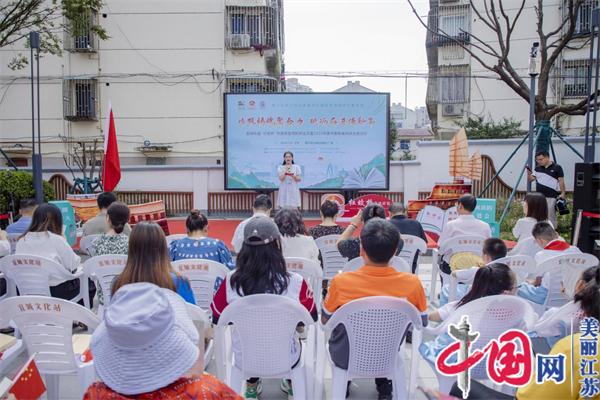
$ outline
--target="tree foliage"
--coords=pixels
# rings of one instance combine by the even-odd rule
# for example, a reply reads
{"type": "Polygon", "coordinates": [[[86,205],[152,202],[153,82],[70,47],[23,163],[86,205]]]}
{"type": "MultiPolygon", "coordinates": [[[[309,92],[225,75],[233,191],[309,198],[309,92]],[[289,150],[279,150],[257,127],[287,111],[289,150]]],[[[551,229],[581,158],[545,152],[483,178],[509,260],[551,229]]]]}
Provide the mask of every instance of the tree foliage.
{"type": "MultiPolygon", "coordinates": [[[[33,184],[33,178],[31,173],[22,171],[1,170],[0,173],[0,213],[1,213],[11,210],[11,203],[18,207],[19,201],[25,198],[35,198],[35,190],[33,184]]],[[[43,180],[44,201],[48,201],[53,199],[55,195],[52,186],[47,182],[43,180]]]]}
{"type": "Polygon", "coordinates": [[[398,132],[397,127],[393,119],[390,119],[389,138],[389,153],[390,157],[391,155],[394,151],[396,151],[398,143],[398,132]]]}
{"type": "Polygon", "coordinates": [[[474,17],[486,32],[481,37],[462,30],[456,36],[442,30],[437,23],[429,25],[424,17],[420,16],[413,4],[413,0],[408,0],[413,12],[423,26],[428,30],[429,34],[441,39],[446,43],[456,44],[469,54],[474,61],[495,75],[520,97],[529,102],[530,91],[529,86],[519,70],[512,64],[523,58],[523,54],[513,52],[513,33],[524,26],[534,26],[539,44],[541,71],[538,77],[538,87],[535,99],[535,112],[536,120],[548,120],[557,115],[585,115],[588,101],[594,99],[599,93],[594,93],[578,102],[557,104],[548,102],[555,97],[548,93],[553,79],[553,71],[557,70],[562,51],[566,49],[580,49],[589,44],[589,36],[583,39],[577,33],[576,27],[580,10],[586,0],[564,0],[561,21],[555,26],[551,26],[544,18],[544,0],[522,0],[515,7],[506,5],[506,0],[469,0],[469,5],[474,17]],[[523,10],[534,3],[535,18],[530,20],[522,17],[523,10]],[[485,39],[492,34],[493,40],[485,39]]]}
{"type": "Polygon", "coordinates": [[[502,139],[522,136],[525,133],[520,129],[521,123],[511,118],[504,118],[499,122],[495,122],[490,119],[486,120],[482,118],[475,118],[469,117],[464,121],[457,122],[457,125],[465,129],[468,139],[502,139]]]}
{"type": "MultiPolygon", "coordinates": [[[[36,31],[40,33],[40,53],[45,54],[62,55],[62,34],[66,28],[74,35],[80,35],[84,32],[77,32],[84,27],[89,27],[100,39],[104,40],[108,38],[106,31],[96,23],[88,24],[90,14],[99,10],[102,4],[102,0],[0,0],[0,48],[14,44],[25,38],[28,47],[28,36],[31,31],[36,31]],[[67,25],[66,21],[71,21],[67,25]]],[[[28,58],[20,53],[8,63],[10,68],[15,69],[24,68],[28,62],[28,58]]]]}

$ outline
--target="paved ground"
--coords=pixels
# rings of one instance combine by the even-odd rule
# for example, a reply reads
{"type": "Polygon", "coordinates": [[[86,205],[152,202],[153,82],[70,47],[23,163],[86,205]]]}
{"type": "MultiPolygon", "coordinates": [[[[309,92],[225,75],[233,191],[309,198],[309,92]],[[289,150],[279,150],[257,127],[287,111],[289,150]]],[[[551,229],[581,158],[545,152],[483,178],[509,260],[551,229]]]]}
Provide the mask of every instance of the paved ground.
{"type": "MultiPolygon", "coordinates": [[[[352,382],[349,399],[361,400],[376,399],[377,395],[374,382],[370,380],[359,379],[352,382]]],[[[60,378],[60,398],[65,400],[78,399],[79,386],[76,376],[65,376],[60,378]]],[[[421,359],[419,365],[418,385],[423,387],[432,388],[437,388],[437,382],[433,370],[421,359]]],[[[265,380],[263,384],[263,393],[260,399],[285,399],[286,397],[279,389],[280,380],[265,380]]],[[[431,274],[431,264],[430,257],[422,257],[419,269],[419,276],[425,287],[426,293],[429,293],[430,280],[431,274]]],[[[325,391],[326,399],[331,398],[331,369],[326,367],[325,378],[325,391]]],[[[6,374],[11,377],[16,371],[27,359],[27,355],[21,355],[6,374]]],[[[427,399],[424,395],[417,391],[415,399],[427,399]]],[[[410,355],[410,345],[406,345],[407,362],[410,355]]],[[[211,373],[215,372],[214,367],[211,363],[207,369],[211,373]]],[[[424,340],[430,340],[430,337],[425,337],[424,340]]],[[[438,294],[439,292],[439,282],[438,284],[438,294]]]]}

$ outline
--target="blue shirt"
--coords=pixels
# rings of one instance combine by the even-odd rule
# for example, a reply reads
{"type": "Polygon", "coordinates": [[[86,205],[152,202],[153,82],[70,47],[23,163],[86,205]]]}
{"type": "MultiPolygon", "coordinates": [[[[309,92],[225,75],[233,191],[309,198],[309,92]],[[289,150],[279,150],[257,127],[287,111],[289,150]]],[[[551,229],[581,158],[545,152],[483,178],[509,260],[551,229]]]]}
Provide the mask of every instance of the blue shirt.
{"type": "Polygon", "coordinates": [[[173,272],[171,272],[171,275],[176,288],[176,292],[187,302],[196,305],[195,298],[190,284],[187,280],[182,277],[178,276],[173,272]]]}
{"type": "Polygon", "coordinates": [[[22,216],[21,218],[12,224],[11,224],[6,228],[6,232],[9,234],[22,234],[26,232],[30,225],[32,218],[30,217],[22,216]]]}
{"type": "Polygon", "coordinates": [[[230,269],[235,269],[235,264],[229,250],[221,240],[207,237],[205,237],[198,239],[192,239],[189,237],[173,241],[170,245],[170,254],[172,262],[184,259],[203,259],[215,261],[221,263],[230,269]]]}

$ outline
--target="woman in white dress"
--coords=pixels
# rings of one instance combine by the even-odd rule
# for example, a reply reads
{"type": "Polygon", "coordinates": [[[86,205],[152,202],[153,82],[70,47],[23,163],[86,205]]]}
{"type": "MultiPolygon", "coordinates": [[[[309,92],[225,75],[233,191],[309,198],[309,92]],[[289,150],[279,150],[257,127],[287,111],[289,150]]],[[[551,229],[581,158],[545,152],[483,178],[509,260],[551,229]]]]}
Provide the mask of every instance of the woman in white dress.
{"type": "Polygon", "coordinates": [[[281,166],[278,167],[278,175],[280,182],[278,197],[278,207],[294,207],[299,208],[301,204],[300,192],[299,187],[299,183],[301,180],[301,168],[297,165],[294,164],[293,153],[287,150],[284,154],[284,160],[281,166]]]}

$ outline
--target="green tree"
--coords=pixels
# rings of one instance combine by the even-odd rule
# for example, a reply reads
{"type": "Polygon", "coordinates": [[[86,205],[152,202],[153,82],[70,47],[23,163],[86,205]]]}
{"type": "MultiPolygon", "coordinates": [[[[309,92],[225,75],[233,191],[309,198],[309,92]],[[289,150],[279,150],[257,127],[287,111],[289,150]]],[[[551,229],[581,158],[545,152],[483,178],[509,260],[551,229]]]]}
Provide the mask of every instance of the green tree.
{"type": "Polygon", "coordinates": [[[502,139],[523,136],[524,132],[520,128],[521,123],[511,118],[504,118],[499,122],[495,122],[490,119],[486,121],[482,118],[476,118],[468,117],[466,121],[457,122],[457,125],[465,129],[468,139],[502,139]]]}
{"type": "Polygon", "coordinates": [[[389,139],[389,155],[391,158],[391,154],[396,150],[398,142],[398,132],[397,127],[394,121],[395,120],[390,120],[389,139]]]}
{"type": "MultiPolygon", "coordinates": [[[[79,32],[88,27],[103,41],[108,38],[106,31],[98,24],[89,25],[88,20],[90,13],[98,11],[102,4],[102,0],[0,0],[0,48],[13,44],[22,39],[26,39],[31,31],[36,31],[40,33],[40,50],[42,54],[62,55],[61,36],[63,30],[68,29],[75,37],[86,32],[79,32]],[[71,22],[66,25],[65,21],[71,22]]],[[[27,57],[20,53],[10,61],[9,67],[13,69],[24,68],[28,62],[27,57]]]]}
{"type": "MultiPolygon", "coordinates": [[[[23,171],[0,170],[0,214],[9,211],[11,207],[11,199],[17,207],[20,200],[24,198],[31,198],[35,197],[35,190],[33,184],[33,178],[31,173],[23,171]]],[[[43,181],[44,201],[48,201],[53,199],[55,195],[52,186],[47,182],[43,181]]]]}

